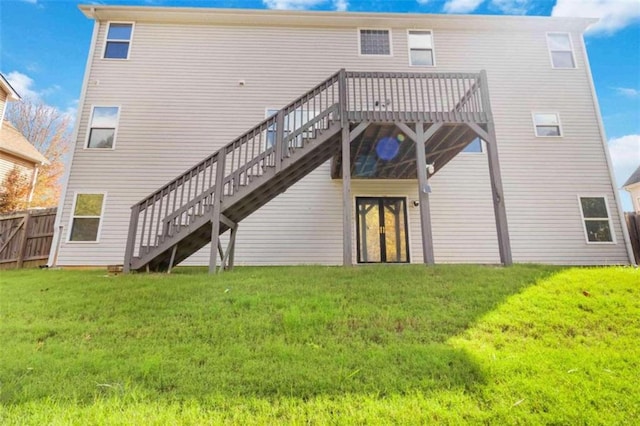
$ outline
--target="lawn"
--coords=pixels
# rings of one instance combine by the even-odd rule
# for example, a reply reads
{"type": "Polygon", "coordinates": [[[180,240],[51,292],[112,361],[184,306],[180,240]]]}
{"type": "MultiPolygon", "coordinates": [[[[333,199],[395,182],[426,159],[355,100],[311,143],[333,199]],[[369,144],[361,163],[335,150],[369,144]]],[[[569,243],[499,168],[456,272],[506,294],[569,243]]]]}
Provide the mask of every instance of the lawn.
{"type": "Polygon", "coordinates": [[[241,268],[214,277],[193,269],[177,269],[174,274],[107,276],[104,271],[31,270],[0,272],[0,424],[299,424],[413,424],[417,423],[568,424],[621,424],[640,418],[640,270],[631,268],[567,268],[521,264],[507,268],[461,265],[411,266],[396,267],[291,267],[241,268]]]}

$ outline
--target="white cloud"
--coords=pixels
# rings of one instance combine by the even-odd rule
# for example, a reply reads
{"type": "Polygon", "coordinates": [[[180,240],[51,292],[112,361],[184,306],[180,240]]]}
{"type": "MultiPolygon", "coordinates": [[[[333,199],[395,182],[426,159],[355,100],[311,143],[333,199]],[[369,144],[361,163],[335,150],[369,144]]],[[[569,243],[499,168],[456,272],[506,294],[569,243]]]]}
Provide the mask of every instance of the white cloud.
{"type": "Polygon", "coordinates": [[[33,87],[34,81],[28,76],[17,71],[12,71],[6,75],[7,80],[19,95],[24,98],[36,101],[41,99],[41,94],[34,90],[33,87]]]}
{"type": "Polygon", "coordinates": [[[443,8],[445,12],[450,13],[468,13],[473,11],[479,7],[484,0],[448,0],[445,4],[443,8]]]}
{"type": "Polygon", "coordinates": [[[347,11],[349,4],[347,0],[335,0],[334,3],[335,10],[340,12],[347,11]]]}
{"type": "Polygon", "coordinates": [[[640,97],[640,90],[638,89],[631,88],[617,87],[613,88],[615,89],[618,94],[632,98],[639,97],[640,97]]]}
{"type": "Polygon", "coordinates": [[[326,0],[263,0],[264,5],[269,9],[290,10],[302,10],[309,9],[322,4],[326,0]]]}
{"type": "Polygon", "coordinates": [[[530,0],[491,0],[491,5],[506,14],[515,15],[524,15],[528,12],[530,4],[530,0]]]}
{"type": "Polygon", "coordinates": [[[624,183],[640,164],[640,134],[632,134],[609,140],[609,150],[618,188],[624,183]]]}
{"type": "Polygon", "coordinates": [[[636,0],[558,0],[552,11],[551,16],[575,16],[591,18],[600,18],[599,22],[589,28],[588,34],[611,34],[640,19],[640,3],[636,0]]]}
{"type": "MultiPolygon", "coordinates": [[[[5,75],[7,80],[18,94],[24,99],[37,103],[46,103],[43,98],[61,90],[60,86],[56,85],[40,90],[36,90],[34,80],[27,75],[16,71],[12,71],[5,75]]],[[[77,113],[77,100],[75,100],[63,111],[53,106],[50,107],[59,111],[64,115],[69,117],[72,123],[74,121],[77,113]]]]}
{"type": "Polygon", "coordinates": [[[21,0],[21,1],[32,4],[37,4],[38,0],[21,0]]]}

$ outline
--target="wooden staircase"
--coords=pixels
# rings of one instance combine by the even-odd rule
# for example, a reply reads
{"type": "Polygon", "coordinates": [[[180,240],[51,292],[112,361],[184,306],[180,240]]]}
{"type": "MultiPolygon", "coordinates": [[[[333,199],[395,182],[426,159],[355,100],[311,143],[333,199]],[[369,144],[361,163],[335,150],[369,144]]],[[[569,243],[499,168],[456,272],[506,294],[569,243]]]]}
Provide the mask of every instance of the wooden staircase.
{"type": "MultiPolygon", "coordinates": [[[[124,260],[124,271],[167,271],[209,243],[213,243],[210,270],[217,270],[218,254],[221,261],[219,268],[232,267],[236,233],[239,222],[254,212],[319,166],[341,152],[342,138],[350,132],[350,141],[370,123],[395,123],[415,138],[418,124],[446,123],[450,126],[463,126],[455,138],[442,138],[437,146],[453,145],[447,155],[453,156],[474,138],[467,127],[481,125],[487,122],[487,115],[483,106],[484,98],[480,90],[480,74],[351,73],[342,69],[300,97],[133,206],[124,260]],[[231,230],[228,247],[223,250],[218,235],[231,230]],[[405,123],[414,123],[413,130],[405,123]]],[[[439,170],[449,159],[436,165],[439,170]]]]}

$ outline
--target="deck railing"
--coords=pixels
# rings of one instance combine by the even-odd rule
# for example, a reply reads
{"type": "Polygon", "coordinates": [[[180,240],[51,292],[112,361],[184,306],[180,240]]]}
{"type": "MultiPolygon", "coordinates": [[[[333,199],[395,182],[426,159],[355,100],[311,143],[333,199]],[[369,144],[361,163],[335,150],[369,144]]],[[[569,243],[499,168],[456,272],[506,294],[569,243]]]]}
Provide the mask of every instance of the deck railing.
{"type": "Polygon", "coordinates": [[[414,122],[418,121],[431,122],[483,122],[487,120],[483,108],[481,88],[480,73],[396,73],[374,72],[346,72],[348,115],[350,121],[393,121],[414,122]]]}
{"type": "Polygon", "coordinates": [[[216,202],[221,203],[225,197],[230,197],[273,168],[276,174],[282,168],[285,160],[314,139],[318,132],[328,128],[332,122],[391,121],[419,121],[486,122],[483,99],[481,74],[348,72],[341,70],[294,101],[133,206],[125,255],[125,271],[129,267],[132,256],[146,256],[157,245],[181,232],[198,218],[209,213],[216,202]]]}

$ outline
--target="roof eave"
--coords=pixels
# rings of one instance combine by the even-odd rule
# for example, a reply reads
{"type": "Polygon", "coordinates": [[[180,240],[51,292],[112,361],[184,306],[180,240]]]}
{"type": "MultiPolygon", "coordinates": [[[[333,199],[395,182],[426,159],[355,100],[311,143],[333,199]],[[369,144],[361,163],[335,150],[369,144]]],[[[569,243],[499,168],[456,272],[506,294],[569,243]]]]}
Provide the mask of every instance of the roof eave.
{"type": "Polygon", "coordinates": [[[6,148],[7,147],[0,147],[0,151],[3,151],[15,157],[17,157],[30,162],[31,163],[42,166],[43,165],[48,165],[51,163],[45,158],[36,158],[32,156],[6,148]]]}
{"type": "Polygon", "coordinates": [[[20,95],[19,95],[4,76],[4,75],[0,73],[0,86],[7,94],[7,99],[11,101],[20,101],[21,99],[20,95]]]}
{"type": "Polygon", "coordinates": [[[391,23],[411,25],[428,25],[435,28],[458,27],[462,24],[467,29],[517,30],[540,29],[551,31],[572,31],[583,32],[598,20],[593,18],[530,16],[435,14],[353,12],[317,11],[210,8],[176,7],[122,6],[79,5],[79,9],[89,18],[101,21],[114,21],[121,20],[157,22],[240,25],[319,27],[347,27],[373,25],[387,25],[391,23]]]}

